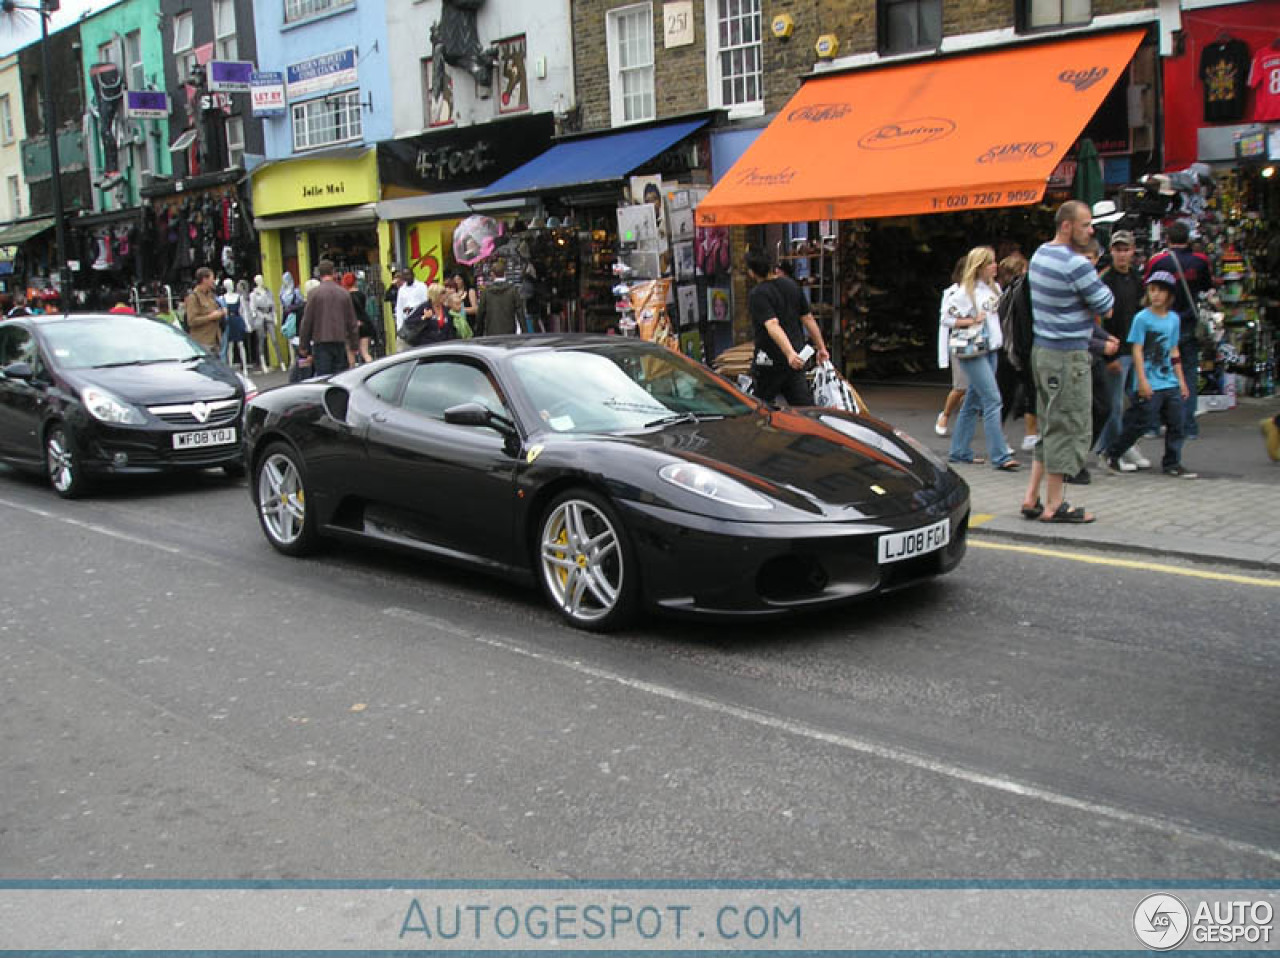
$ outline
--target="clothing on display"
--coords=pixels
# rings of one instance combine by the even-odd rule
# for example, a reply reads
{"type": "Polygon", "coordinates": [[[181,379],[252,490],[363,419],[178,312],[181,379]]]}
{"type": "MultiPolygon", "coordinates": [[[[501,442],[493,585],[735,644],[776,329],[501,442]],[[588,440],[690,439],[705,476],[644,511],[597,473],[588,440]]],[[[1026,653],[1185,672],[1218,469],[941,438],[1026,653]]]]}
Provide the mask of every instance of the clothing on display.
{"type": "Polygon", "coordinates": [[[1244,117],[1246,104],[1247,80],[1250,64],[1249,46],[1243,41],[1225,36],[1204,49],[1200,63],[1200,75],[1204,88],[1204,120],[1209,123],[1238,122],[1244,117]]]}
{"type": "Polygon", "coordinates": [[[1270,45],[1259,49],[1254,57],[1249,76],[1248,82],[1255,94],[1255,107],[1252,119],[1256,122],[1280,121],[1280,40],[1276,40],[1270,45]]]}

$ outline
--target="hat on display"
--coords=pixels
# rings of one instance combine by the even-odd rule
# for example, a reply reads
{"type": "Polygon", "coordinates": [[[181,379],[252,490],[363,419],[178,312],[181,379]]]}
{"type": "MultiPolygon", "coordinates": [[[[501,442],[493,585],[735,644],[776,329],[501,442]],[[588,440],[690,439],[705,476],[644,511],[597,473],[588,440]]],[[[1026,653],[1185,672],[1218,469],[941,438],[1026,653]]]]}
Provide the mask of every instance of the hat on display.
{"type": "Polygon", "coordinates": [[[1094,224],[1104,224],[1114,222],[1122,218],[1125,214],[1117,209],[1115,202],[1111,200],[1100,200],[1092,205],[1092,219],[1094,224]]]}
{"type": "Polygon", "coordinates": [[[1111,247],[1119,245],[1136,246],[1134,235],[1131,231],[1125,230],[1117,230],[1112,234],[1109,245],[1111,247]]]}
{"type": "Polygon", "coordinates": [[[1177,284],[1177,280],[1172,273],[1164,270],[1159,270],[1151,274],[1145,282],[1145,285],[1161,284],[1172,290],[1176,288],[1177,284]]]}

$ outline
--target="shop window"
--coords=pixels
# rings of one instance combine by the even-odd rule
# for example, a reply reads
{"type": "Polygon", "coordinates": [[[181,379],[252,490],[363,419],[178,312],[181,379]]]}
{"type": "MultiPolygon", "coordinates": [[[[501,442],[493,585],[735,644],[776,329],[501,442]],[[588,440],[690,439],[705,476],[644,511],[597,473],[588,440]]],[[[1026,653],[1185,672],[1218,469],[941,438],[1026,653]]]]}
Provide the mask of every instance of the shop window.
{"type": "Polygon", "coordinates": [[[1092,7],[1091,0],[1018,0],[1018,28],[1023,31],[1082,24],[1088,24],[1092,18],[1092,7]]]}
{"type": "Polygon", "coordinates": [[[194,52],[193,25],[193,18],[190,10],[175,15],[173,19],[173,31],[174,37],[172,50],[179,83],[188,83],[196,63],[194,52]]]}
{"type": "Polygon", "coordinates": [[[358,89],[292,105],[294,151],[300,151],[358,139],[362,136],[362,115],[358,89]]]}
{"type": "Polygon", "coordinates": [[[330,11],[354,5],[354,0],[285,0],[285,22],[288,23],[320,15],[330,11]]]}
{"type": "Polygon", "coordinates": [[[710,41],[711,104],[726,107],[763,107],[762,54],[762,17],[760,0],[715,0],[707,5],[707,28],[710,41]]]}
{"type": "Polygon", "coordinates": [[[121,65],[119,61],[119,49],[116,43],[113,41],[99,45],[98,58],[98,63],[110,63],[119,68],[121,65]]]}
{"type": "Polygon", "coordinates": [[[614,125],[655,119],[653,18],[652,5],[647,3],[620,8],[608,12],[606,24],[610,81],[611,114],[614,125]]]}
{"type": "Polygon", "coordinates": [[[124,45],[127,75],[127,88],[136,91],[145,89],[145,75],[141,44],[141,30],[136,30],[126,34],[124,38],[124,45]]]}
{"type": "Polygon", "coordinates": [[[236,115],[226,117],[225,124],[227,147],[228,165],[232,167],[243,166],[243,159],[245,150],[243,117],[236,115]]]}
{"type": "Polygon", "coordinates": [[[215,44],[214,59],[222,61],[236,60],[238,53],[234,0],[213,0],[213,17],[215,44]]]}
{"type": "Polygon", "coordinates": [[[12,143],[15,138],[11,101],[9,94],[2,94],[0,98],[0,141],[6,144],[12,143]]]}
{"type": "Polygon", "coordinates": [[[942,0],[880,0],[877,15],[879,39],[879,53],[892,54],[924,49],[935,49],[940,45],[942,36],[942,0]]]}

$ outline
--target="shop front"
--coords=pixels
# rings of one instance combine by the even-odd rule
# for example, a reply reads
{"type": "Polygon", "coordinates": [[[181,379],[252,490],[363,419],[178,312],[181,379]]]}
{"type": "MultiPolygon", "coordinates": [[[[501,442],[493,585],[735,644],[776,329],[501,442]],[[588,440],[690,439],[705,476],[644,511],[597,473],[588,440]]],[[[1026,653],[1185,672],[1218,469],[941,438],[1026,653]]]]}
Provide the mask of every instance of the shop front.
{"type": "Polygon", "coordinates": [[[1200,405],[1209,409],[1231,408],[1239,395],[1274,395],[1280,321],[1280,160],[1280,0],[1263,0],[1182,11],[1182,41],[1176,53],[1164,61],[1166,171],[1154,198],[1165,215],[1190,220],[1198,246],[1209,256],[1220,283],[1214,334],[1201,359],[1200,405]]]}
{"type": "Polygon", "coordinates": [[[655,282],[662,291],[659,312],[676,315],[691,351],[697,336],[697,351],[701,359],[701,325],[706,322],[705,299],[695,294],[693,208],[710,183],[709,125],[715,114],[700,114],[695,117],[634,126],[621,131],[559,137],[554,146],[469,198],[472,209],[517,201],[526,205],[525,229],[510,236],[497,255],[520,264],[528,313],[536,330],[581,332],[632,331],[638,319],[632,298],[616,291],[630,283],[655,282]]]}
{"type": "Polygon", "coordinates": [[[1000,257],[1016,250],[1028,255],[1052,233],[1052,209],[1043,202],[1068,198],[1070,189],[1048,198],[1049,183],[1130,65],[1145,31],[1129,30],[818,76],[807,80],[696,209],[699,228],[748,227],[746,242],[788,266],[806,289],[839,366],[848,377],[931,374],[935,368],[938,301],[957,257],[976,245],[991,245],[1000,257]]]}
{"type": "Polygon", "coordinates": [[[378,221],[376,206],[380,197],[376,149],[370,147],[353,147],[264,164],[251,173],[254,220],[261,252],[262,273],[269,288],[278,295],[283,272],[290,272],[299,286],[310,278],[319,259],[332,259],[339,273],[364,271],[369,277],[381,274],[381,264],[390,260],[391,240],[389,226],[378,221]]]}

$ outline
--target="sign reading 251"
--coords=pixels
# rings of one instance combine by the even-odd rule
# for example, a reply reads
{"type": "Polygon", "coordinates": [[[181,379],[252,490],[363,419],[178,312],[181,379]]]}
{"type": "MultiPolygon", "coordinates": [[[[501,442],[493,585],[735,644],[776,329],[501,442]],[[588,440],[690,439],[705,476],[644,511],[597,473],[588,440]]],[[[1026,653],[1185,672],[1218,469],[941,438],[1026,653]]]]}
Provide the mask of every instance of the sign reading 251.
{"type": "Polygon", "coordinates": [[[693,44],[695,40],[695,33],[692,0],[677,0],[663,4],[664,36],[664,47],[669,48],[693,44]]]}

